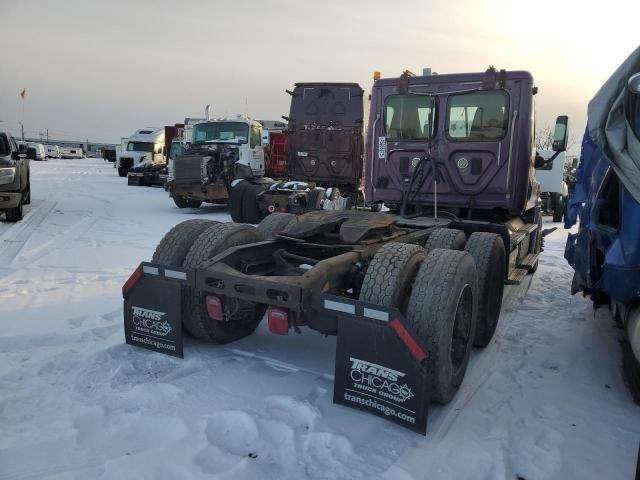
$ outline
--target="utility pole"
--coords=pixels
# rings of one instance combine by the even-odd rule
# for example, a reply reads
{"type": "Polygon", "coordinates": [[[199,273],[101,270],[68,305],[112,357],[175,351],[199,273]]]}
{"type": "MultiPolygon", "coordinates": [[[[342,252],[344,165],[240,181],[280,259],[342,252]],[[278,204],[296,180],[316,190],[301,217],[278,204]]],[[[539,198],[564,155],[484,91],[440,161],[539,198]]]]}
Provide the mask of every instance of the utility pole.
{"type": "Polygon", "coordinates": [[[22,122],[21,125],[21,135],[23,143],[25,141],[24,132],[24,126],[22,122]]]}
{"type": "Polygon", "coordinates": [[[46,141],[48,145],[49,142],[49,138],[48,129],[46,129],[46,141]]]}

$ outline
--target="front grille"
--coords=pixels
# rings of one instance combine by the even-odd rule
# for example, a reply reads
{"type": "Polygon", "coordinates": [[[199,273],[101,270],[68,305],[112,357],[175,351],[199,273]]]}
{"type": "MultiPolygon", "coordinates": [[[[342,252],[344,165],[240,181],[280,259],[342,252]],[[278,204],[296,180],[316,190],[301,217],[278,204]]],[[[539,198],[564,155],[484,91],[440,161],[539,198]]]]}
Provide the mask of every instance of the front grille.
{"type": "Polygon", "coordinates": [[[176,181],[201,181],[201,165],[202,157],[198,156],[183,156],[175,160],[175,172],[174,176],[176,181]]]}
{"type": "Polygon", "coordinates": [[[126,168],[130,168],[133,164],[133,158],[131,158],[121,157],[120,162],[120,167],[126,168]]]}

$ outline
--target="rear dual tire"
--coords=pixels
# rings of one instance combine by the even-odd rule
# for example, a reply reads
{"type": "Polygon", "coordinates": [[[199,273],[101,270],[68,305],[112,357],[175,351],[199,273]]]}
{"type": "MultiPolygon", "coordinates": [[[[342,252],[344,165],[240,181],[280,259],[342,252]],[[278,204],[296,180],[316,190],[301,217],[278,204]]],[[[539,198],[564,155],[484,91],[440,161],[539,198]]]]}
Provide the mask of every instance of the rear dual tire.
{"type": "Polygon", "coordinates": [[[265,189],[263,185],[259,185],[253,184],[247,181],[241,181],[232,187],[229,197],[229,210],[232,220],[237,223],[259,224],[264,217],[259,207],[259,203],[257,198],[260,193],[264,192],[265,189]]]}
{"type": "Polygon", "coordinates": [[[486,347],[490,342],[495,332],[499,318],[502,303],[506,265],[506,255],[503,241],[500,235],[484,232],[474,232],[469,238],[464,249],[473,257],[478,277],[478,314],[474,345],[478,347],[486,347]]]}
{"type": "MultiPolygon", "coordinates": [[[[205,341],[224,344],[234,341],[249,335],[257,328],[266,310],[267,306],[233,298],[219,296],[225,309],[225,318],[221,321],[211,319],[207,313],[206,302],[206,295],[194,289],[186,287],[184,291],[184,299],[185,311],[183,317],[183,323],[188,333],[197,338],[205,341]]],[[[196,238],[184,259],[183,268],[191,269],[196,268],[207,268],[210,259],[232,247],[258,242],[264,240],[261,234],[254,226],[232,223],[218,223],[207,228],[196,238]]]]}
{"type": "Polygon", "coordinates": [[[274,212],[266,217],[258,224],[257,229],[262,235],[265,240],[269,240],[274,239],[277,234],[285,229],[290,223],[296,219],[296,215],[290,213],[274,212]]]}
{"type": "MultiPolygon", "coordinates": [[[[205,266],[210,259],[231,247],[263,240],[262,235],[253,226],[218,222],[200,219],[184,221],[177,225],[166,234],[160,242],[152,258],[152,262],[189,269],[205,266]]],[[[232,300],[236,302],[234,314],[228,316],[221,322],[209,318],[206,307],[206,295],[199,293],[194,288],[184,287],[182,293],[183,304],[182,321],[186,332],[201,340],[218,343],[227,343],[249,335],[256,329],[264,314],[265,306],[247,302],[232,300]]],[[[228,299],[221,297],[224,304],[228,299]]]]}
{"type": "Polygon", "coordinates": [[[459,230],[446,228],[434,228],[431,232],[425,244],[426,251],[429,252],[437,248],[453,250],[464,250],[467,239],[465,233],[459,230]]]}
{"type": "Polygon", "coordinates": [[[468,252],[435,249],[427,254],[421,246],[391,242],[380,248],[368,266],[358,299],[374,304],[397,308],[405,317],[408,325],[426,349],[431,387],[431,400],[436,403],[446,404],[452,399],[463,380],[474,339],[478,302],[478,281],[473,259],[468,252]]]}

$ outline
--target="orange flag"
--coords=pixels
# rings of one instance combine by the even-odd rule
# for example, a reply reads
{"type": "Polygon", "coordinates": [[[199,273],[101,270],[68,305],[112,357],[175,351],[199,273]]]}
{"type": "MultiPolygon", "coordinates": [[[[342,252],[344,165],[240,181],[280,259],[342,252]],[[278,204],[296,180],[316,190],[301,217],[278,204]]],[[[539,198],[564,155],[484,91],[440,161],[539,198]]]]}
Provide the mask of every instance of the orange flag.
{"type": "Polygon", "coordinates": [[[26,88],[23,88],[23,89],[20,94],[21,98],[24,99],[26,95],[26,88]]]}

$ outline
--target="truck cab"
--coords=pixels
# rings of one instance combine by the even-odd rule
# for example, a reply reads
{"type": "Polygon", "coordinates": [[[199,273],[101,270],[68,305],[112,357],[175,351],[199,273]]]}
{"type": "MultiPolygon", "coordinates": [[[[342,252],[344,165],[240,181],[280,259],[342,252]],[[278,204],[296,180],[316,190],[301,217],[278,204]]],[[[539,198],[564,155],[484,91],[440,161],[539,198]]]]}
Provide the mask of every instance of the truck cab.
{"type": "Polygon", "coordinates": [[[214,203],[227,201],[232,182],[237,179],[250,179],[262,177],[265,172],[265,154],[262,143],[263,129],[259,122],[243,116],[205,121],[193,125],[189,132],[189,141],[185,144],[186,150],[183,155],[177,157],[172,161],[167,184],[167,189],[179,208],[199,206],[203,201],[214,203]]]}
{"type": "Polygon", "coordinates": [[[531,74],[524,71],[500,72],[490,69],[484,73],[475,73],[417,76],[407,72],[399,78],[377,80],[373,85],[369,123],[366,189],[369,201],[384,203],[403,214],[444,211],[457,217],[482,219],[520,216],[536,207],[538,199],[535,180],[533,140],[534,136],[534,86],[531,74]]]}
{"type": "Polygon", "coordinates": [[[242,116],[200,123],[194,126],[192,145],[215,145],[222,146],[227,145],[237,152],[238,158],[234,163],[235,177],[248,178],[264,175],[264,151],[262,147],[262,126],[259,122],[242,116]]]}
{"type": "Polygon", "coordinates": [[[121,177],[126,177],[130,169],[137,166],[144,161],[150,161],[154,164],[164,163],[164,152],[165,144],[164,137],[165,133],[163,127],[149,127],[137,130],[129,137],[124,149],[117,154],[116,165],[118,173],[121,177]]]}

